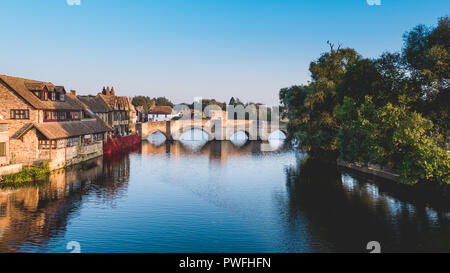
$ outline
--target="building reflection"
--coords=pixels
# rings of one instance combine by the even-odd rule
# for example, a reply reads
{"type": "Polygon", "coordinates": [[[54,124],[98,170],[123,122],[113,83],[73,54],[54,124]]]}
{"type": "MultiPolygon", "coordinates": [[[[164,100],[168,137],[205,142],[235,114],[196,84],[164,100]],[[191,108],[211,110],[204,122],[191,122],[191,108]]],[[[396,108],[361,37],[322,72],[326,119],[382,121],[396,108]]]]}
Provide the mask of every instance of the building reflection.
{"type": "Polygon", "coordinates": [[[111,204],[127,191],[130,167],[130,161],[127,155],[119,159],[111,160],[101,158],[92,160],[82,165],[52,173],[48,180],[37,185],[15,189],[11,188],[0,189],[0,252],[45,251],[45,248],[35,249],[35,245],[46,246],[55,236],[63,236],[69,221],[79,210],[83,200],[87,196],[94,196],[101,202],[111,204]]]}

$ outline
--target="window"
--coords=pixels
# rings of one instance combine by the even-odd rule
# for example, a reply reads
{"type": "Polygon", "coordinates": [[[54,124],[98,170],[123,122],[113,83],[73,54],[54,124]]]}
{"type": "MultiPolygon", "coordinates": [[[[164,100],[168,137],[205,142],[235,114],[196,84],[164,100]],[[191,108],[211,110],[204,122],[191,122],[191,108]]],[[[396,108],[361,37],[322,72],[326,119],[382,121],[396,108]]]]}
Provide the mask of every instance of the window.
{"type": "Polygon", "coordinates": [[[67,147],[79,146],[79,138],[77,137],[73,138],[71,138],[67,139],[67,147]]]}
{"type": "Polygon", "coordinates": [[[49,98],[53,101],[57,100],[56,99],[56,93],[54,92],[49,92],[49,98]]]}
{"type": "Polygon", "coordinates": [[[22,119],[29,119],[29,110],[11,110],[10,114],[10,118],[13,119],[17,119],[15,120],[22,119]]]}
{"type": "Polygon", "coordinates": [[[39,140],[39,149],[46,150],[50,149],[50,146],[52,149],[56,149],[57,147],[57,143],[56,141],[48,140],[39,140]]]}
{"type": "Polygon", "coordinates": [[[44,111],[44,120],[47,121],[51,121],[56,120],[56,113],[53,111],[44,111]]]}
{"type": "Polygon", "coordinates": [[[40,99],[41,99],[41,92],[39,91],[34,91],[34,93],[36,96],[37,97],[40,99]]]}
{"type": "Polygon", "coordinates": [[[95,134],[94,137],[94,141],[103,141],[104,137],[105,136],[101,133],[99,134],[95,134]]]}
{"type": "Polygon", "coordinates": [[[2,142],[1,144],[0,142],[0,155],[1,157],[5,157],[6,155],[6,143],[2,142]]]}
{"type": "Polygon", "coordinates": [[[80,112],[76,112],[56,111],[44,111],[44,121],[48,122],[51,121],[59,121],[76,120],[80,120],[80,112]]]}
{"type": "Polygon", "coordinates": [[[71,112],[70,114],[70,118],[73,120],[80,120],[80,113],[78,112],[71,112]]]}

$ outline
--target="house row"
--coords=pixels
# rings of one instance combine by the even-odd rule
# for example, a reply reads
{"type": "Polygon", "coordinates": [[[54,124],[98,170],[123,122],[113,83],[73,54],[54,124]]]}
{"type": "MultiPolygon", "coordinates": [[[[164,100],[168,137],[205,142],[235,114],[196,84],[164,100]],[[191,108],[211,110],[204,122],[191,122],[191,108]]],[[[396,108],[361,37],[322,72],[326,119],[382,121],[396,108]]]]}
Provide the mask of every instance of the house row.
{"type": "Polygon", "coordinates": [[[132,125],[137,122],[137,118],[136,111],[131,102],[131,98],[123,96],[116,96],[114,88],[104,87],[101,93],[94,96],[90,95],[86,96],[78,96],[78,98],[86,107],[90,111],[95,114],[113,129],[114,135],[119,135],[123,136],[128,135],[133,131],[132,125]]]}
{"type": "Polygon", "coordinates": [[[130,125],[135,112],[128,98],[115,96],[114,89],[105,89],[96,96],[77,96],[75,91],[66,92],[65,86],[57,86],[49,82],[37,81],[8,76],[0,75],[0,166],[10,166],[15,164],[36,165],[49,160],[51,170],[74,164],[103,155],[103,142],[110,136],[121,134],[126,135],[130,133],[130,125]]]}

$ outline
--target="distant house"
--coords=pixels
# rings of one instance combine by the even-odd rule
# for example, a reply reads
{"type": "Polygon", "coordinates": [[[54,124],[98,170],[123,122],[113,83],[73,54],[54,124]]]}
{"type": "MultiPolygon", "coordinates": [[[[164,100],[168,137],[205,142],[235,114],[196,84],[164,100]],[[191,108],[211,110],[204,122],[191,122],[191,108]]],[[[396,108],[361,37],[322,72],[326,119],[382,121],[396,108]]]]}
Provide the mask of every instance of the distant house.
{"type": "Polygon", "coordinates": [[[148,121],[169,121],[176,117],[177,117],[181,116],[175,112],[170,106],[155,106],[150,109],[150,110],[148,114],[148,121]]]}
{"type": "Polygon", "coordinates": [[[103,140],[112,129],[106,125],[103,121],[86,111],[82,103],[76,96],[75,90],[67,94],[64,86],[56,86],[51,83],[0,75],[0,115],[3,119],[0,126],[0,164],[5,164],[5,159],[11,163],[34,163],[49,160],[51,164],[51,168],[55,168],[73,164],[98,156],[103,155],[103,140]]]}
{"type": "Polygon", "coordinates": [[[102,92],[95,96],[78,96],[78,98],[86,107],[100,118],[111,127],[114,129],[114,134],[124,136],[130,134],[130,124],[136,121],[134,117],[132,121],[130,113],[135,111],[132,106],[131,101],[128,97],[120,96],[116,96],[115,93],[114,88],[110,89],[108,86],[107,88],[103,88],[102,92]]]}

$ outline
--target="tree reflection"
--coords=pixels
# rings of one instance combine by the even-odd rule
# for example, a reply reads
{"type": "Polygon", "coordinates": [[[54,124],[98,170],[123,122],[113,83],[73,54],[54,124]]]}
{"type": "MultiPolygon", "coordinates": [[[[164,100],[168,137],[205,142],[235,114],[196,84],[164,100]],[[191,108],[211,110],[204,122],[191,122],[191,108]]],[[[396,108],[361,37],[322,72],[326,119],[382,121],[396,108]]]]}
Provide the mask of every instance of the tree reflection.
{"type": "Polygon", "coordinates": [[[345,174],[340,173],[335,165],[328,165],[312,160],[301,160],[297,166],[293,166],[286,169],[286,182],[287,194],[286,198],[280,200],[281,204],[287,208],[286,228],[292,228],[292,223],[297,223],[296,219],[301,217],[311,233],[309,238],[320,238],[321,244],[310,244],[315,248],[310,251],[355,252],[367,252],[366,244],[371,241],[378,241],[382,244],[382,252],[422,252],[427,251],[440,252],[450,252],[450,232],[448,224],[448,218],[443,210],[435,210],[427,208],[423,205],[410,203],[396,198],[380,189],[376,184],[370,183],[367,179],[361,180],[345,174]]]}

